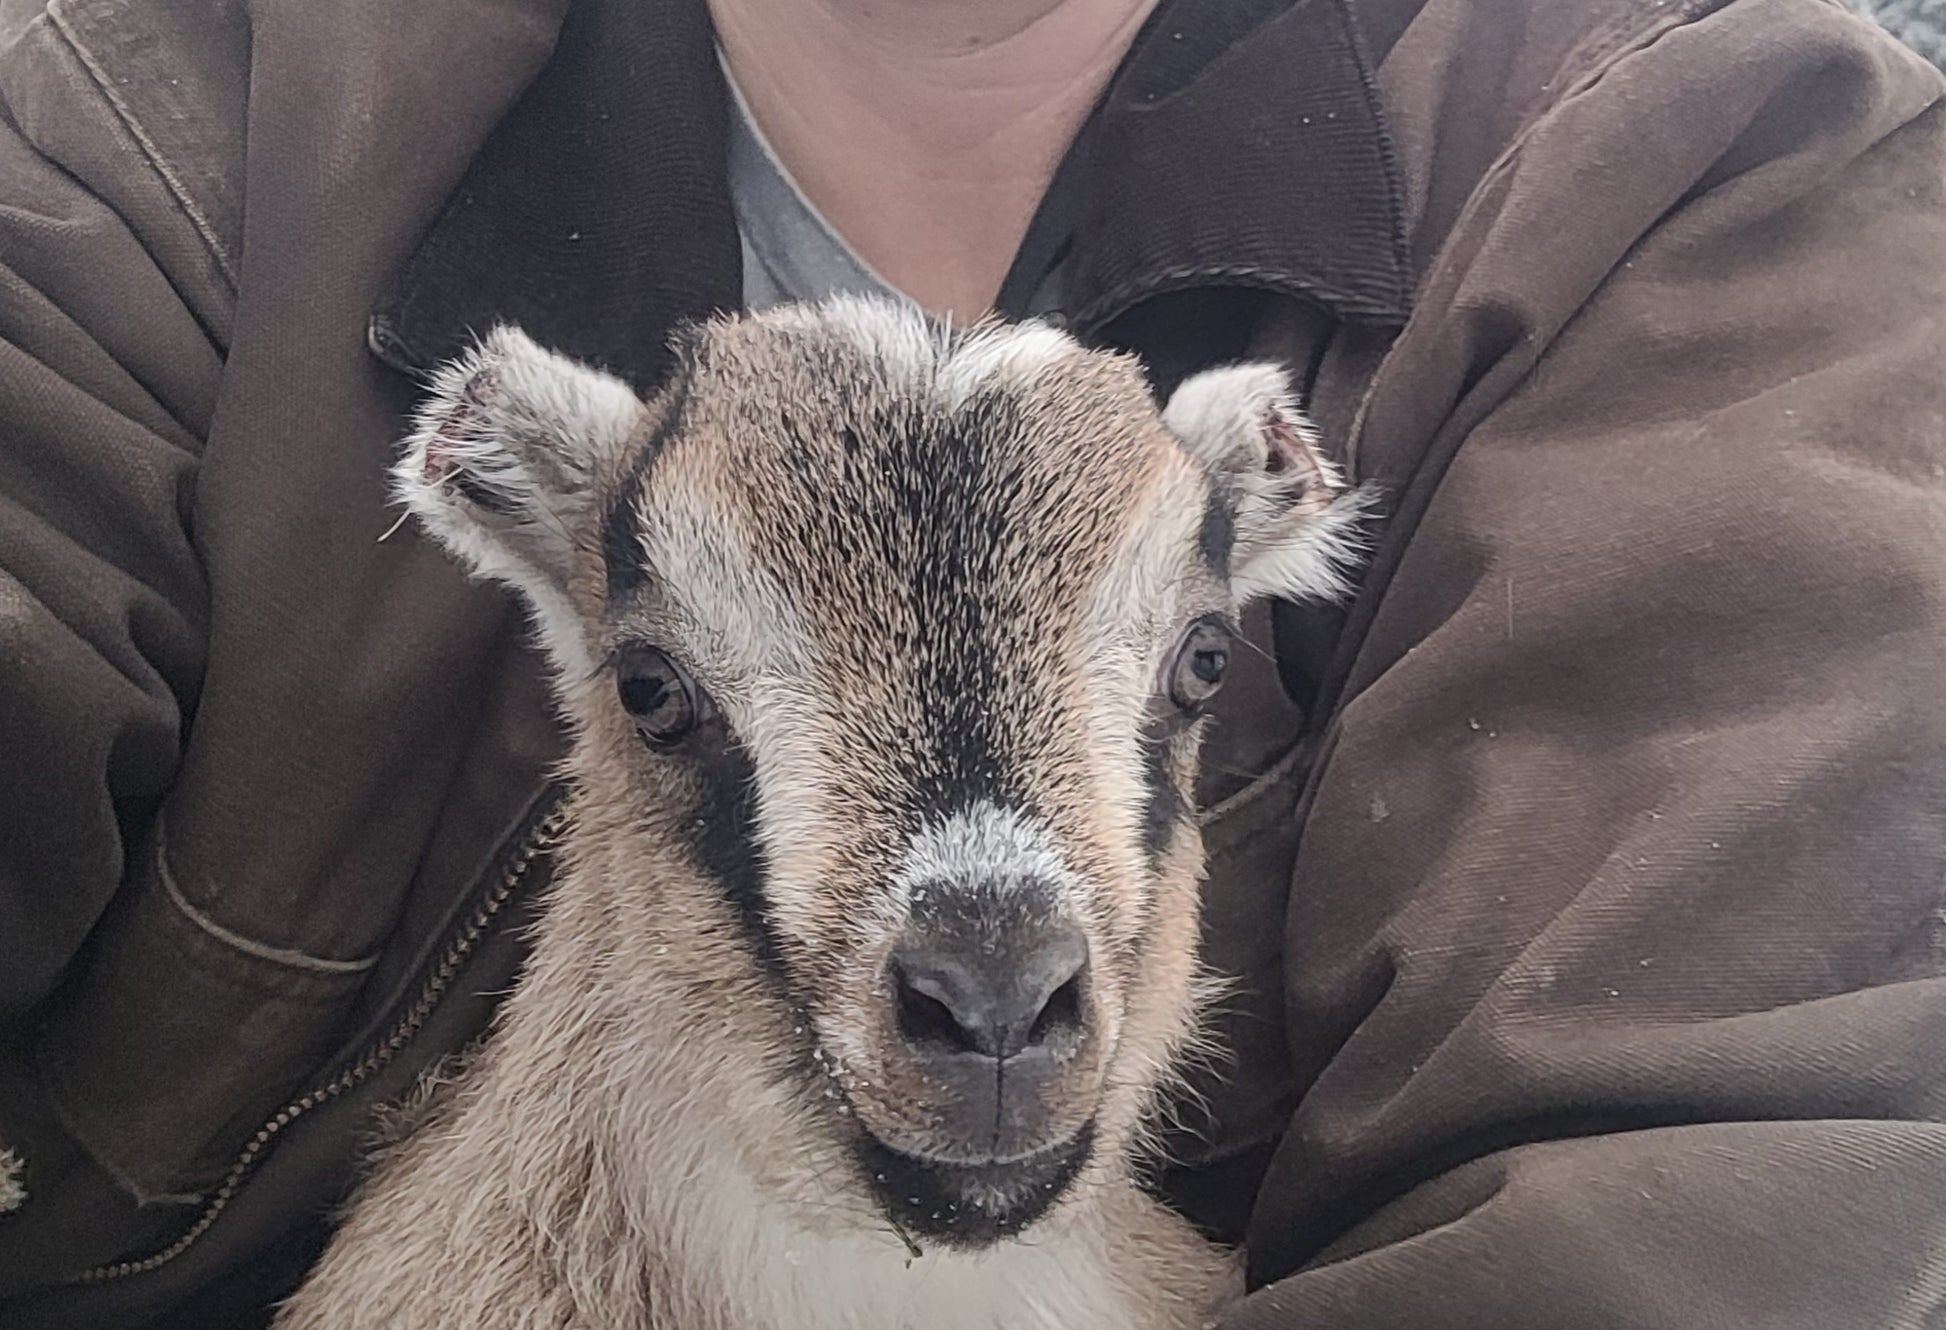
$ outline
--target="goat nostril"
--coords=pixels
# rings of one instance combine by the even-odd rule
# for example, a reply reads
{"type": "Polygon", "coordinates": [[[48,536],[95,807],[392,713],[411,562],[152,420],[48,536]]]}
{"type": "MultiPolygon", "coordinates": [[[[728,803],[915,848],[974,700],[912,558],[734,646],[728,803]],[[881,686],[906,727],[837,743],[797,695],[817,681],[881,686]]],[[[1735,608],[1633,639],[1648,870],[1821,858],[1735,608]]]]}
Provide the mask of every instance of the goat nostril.
{"type": "Polygon", "coordinates": [[[1000,1060],[1079,1031],[1083,1023],[1087,943],[1078,928],[1053,928],[1021,938],[914,936],[894,954],[889,964],[899,1036],[919,1051],[970,1053],[1000,1060]]]}
{"type": "Polygon", "coordinates": [[[979,1051],[946,1002],[916,987],[903,968],[895,964],[893,969],[898,1027],[901,1035],[915,1045],[942,1044],[959,1051],[979,1051]]]}
{"type": "Polygon", "coordinates": [[[1080,974],[1076,973],[1052,993],[1030,1028],[1026,1043],[1028,1047],[1040,1046],[1060,1034],[1079,1030],[1081,1025],[1081,997],[1080,974]]]}

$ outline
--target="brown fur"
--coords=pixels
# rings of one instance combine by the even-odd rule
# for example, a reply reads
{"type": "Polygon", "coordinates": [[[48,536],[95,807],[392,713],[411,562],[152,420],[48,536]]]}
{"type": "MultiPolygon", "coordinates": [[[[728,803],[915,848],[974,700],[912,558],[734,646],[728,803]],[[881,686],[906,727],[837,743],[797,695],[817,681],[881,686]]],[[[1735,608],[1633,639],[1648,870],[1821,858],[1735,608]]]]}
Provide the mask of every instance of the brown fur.
{"type": "MultiPolygon", "coordinates": [[[[279,1319],[279,1327],[889,1328],[1196,1326],[1235,1288],[1236,1265],[1135,1185],[1158,1100],[1193,1040],[1204,981],[1195,955],[1201,848],[1186,809],[1197,731],[1159,700],[1184,626],[1201,615],[1234,616],[1236,575],[1199,548],[1212,495],[1238,494],[1238,548],[1290,551],[1292,531],[1311,541],[1339,486],[1264,371],[1209,386],[1172,433],[1132,364],[1040,330],[988,329],[950,341],[905,314],[847,302],[711,324],[692,345],[677,384],[644,408],[614,385],[505,334],[444,378],[398,473],[407,500],[464,559],[525,589],[558,667],[561,704],[574,729],[572,831],[530,966],[488,1045],[422,1126],[383,1158],[323,1262],[279,1319]],[[944,1160],[986,1148],[945,1128],[938,1089],[893,1029],[886,961],[934,855],[1004,853],[1051,866],[1058,904],[1089,939],[1084,1032],[1061,1063],[1032,1146],[1093,1134],[1081,1172],[1020,1235],[967,1247],[899,1232],[861,1142],[944,1160]],[[671,754],[646,748],[616,696],[610,653],[635,640],[665,648],[706,688],[723,720],[708,740],[671,754]],[[755,793],[739,852],[761,869],[758,920],[740,914],[709,866],[743,778],[755,793]],[[645,571],[610,590],[616,522],[645,571]],[[1157,846],[1144,841],[1154,808],[1169,811],[1157,846]],[[765,965],[753,926],[777,949],[765,965]]],[[[971,1207],[1019,1201],[1002,1184],[971,1207]]]]}

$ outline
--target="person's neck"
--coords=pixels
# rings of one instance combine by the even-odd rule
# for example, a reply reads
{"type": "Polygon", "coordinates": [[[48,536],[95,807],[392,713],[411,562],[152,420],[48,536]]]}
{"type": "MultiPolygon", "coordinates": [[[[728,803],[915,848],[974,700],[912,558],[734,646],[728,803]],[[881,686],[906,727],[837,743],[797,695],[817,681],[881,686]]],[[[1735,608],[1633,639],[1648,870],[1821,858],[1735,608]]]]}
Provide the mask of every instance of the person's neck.
{"type": "Polygon", "coordinates": [[[990,309],[1038,203],[1068,146],[1157,0],[708,0],[724,56],[766,138],[801,189],[866,263],[893,285],[936,313],[967,323],[990,309]]]}

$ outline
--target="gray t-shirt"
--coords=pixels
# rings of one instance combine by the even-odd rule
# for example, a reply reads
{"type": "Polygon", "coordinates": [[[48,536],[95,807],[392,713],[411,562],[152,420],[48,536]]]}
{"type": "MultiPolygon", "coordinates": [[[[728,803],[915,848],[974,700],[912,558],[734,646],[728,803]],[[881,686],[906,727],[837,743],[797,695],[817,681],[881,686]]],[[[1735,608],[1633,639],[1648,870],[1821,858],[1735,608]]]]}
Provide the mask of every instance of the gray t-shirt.
{"type": "MultiPolygon", "coordinates": [[[[743,95],[719,51],[719,60],[732,95],[733,111],[729,133],[728,178],[741,241],[743,264],[743,294],[746,308],[755,311],[792,300],[816,300],[834,294],[880,295],[910,303],[911,298],[893,287],[858,256],[795,184],[758,126],[743,95]]],[[[1030,313],[1054,309],[1059,272],[1049,274],[1029,303],[1030,313]]]]}
{"type": "Polygon", "coordinates": [[[859,258],[797,187],[758,128],[740,89],[722,61],[734,105],[729,141],[728,176],[742,244],[744,301],[752,312],[791,300],[814,300],[837,294],[873,294],[908,300],[859,258]]]}

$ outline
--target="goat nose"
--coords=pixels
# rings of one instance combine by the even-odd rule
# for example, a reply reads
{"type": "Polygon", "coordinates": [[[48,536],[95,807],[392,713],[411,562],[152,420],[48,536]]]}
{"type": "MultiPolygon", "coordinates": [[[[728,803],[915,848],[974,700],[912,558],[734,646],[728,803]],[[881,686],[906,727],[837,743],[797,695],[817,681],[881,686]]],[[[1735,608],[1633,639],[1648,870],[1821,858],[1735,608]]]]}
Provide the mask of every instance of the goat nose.
{"type": "Polygon", "coordinates": [[[1086,937],[1076,925],[1059,923],[1031,930],[976,936],[913,934],[894,950],[890,964],[901,1032],[910,1043],[1002,1060],[1076,1031],[1081,1023],[1081,982],[1087,961],[1086,937]]]}

